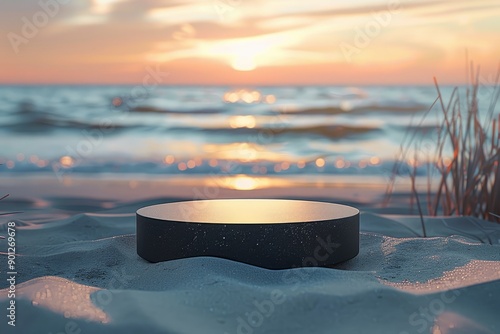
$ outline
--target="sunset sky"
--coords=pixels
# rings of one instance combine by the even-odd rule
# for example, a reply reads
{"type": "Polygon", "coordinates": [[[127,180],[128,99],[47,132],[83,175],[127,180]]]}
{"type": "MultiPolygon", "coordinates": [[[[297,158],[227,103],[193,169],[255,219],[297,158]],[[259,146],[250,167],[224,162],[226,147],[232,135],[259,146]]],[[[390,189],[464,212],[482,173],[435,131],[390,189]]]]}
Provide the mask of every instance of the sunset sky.
{"type": "Polygon", "coordinates": [[[465,81],[465,54],[468,49],[469,58],[482,65],[483,80],[491,81],[500,60],[500,2],[496,0],[461,1],[385,0],[336,1],[330,0],[22,0],[4,1],[0,4],[0,25],[3,35],[0,51],[1,66],[0,83],[67,83],[80,84],[103,83],[133,84],[142,82],[150,71],[160,71],[158,82],[165,84],[430,84],[434,75],[443,83],[460,83],[465,81]]]}

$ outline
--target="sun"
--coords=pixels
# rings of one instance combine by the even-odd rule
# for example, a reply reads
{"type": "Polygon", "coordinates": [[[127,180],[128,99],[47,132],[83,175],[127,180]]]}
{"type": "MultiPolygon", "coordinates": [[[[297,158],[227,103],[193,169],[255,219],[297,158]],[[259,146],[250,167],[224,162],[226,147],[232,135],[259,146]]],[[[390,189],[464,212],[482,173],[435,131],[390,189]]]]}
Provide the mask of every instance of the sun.
{"type": "Polygon", "coordinates": [[[254,57],[250,55],[236,55],[231,62],[231,66],[234,70],[241,71],[250,71],[255,70],[257,66],[255,62],[254,57]]]}

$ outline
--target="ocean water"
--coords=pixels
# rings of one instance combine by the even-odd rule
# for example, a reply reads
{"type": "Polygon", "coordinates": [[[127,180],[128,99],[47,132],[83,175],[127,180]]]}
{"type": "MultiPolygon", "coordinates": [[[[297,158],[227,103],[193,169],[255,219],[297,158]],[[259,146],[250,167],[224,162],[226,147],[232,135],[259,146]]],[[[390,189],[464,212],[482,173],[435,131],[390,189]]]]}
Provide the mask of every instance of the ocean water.
{"type": "MultiPolygon", "coordinates": [[[[438,96],[434,86],[390,86],[347,87],[337,86],[274,87],[228,87],[166,86],[152,87],[130,86],[0,86],[0,170],[3,175],[44,174],[60,178],[69,175],[109,174],[125,176],[131,174],[153,175],[160,176],[225,174],[232,175],[298,175],[305,178],[309,176],[345,174],[356,175],[381,175],[391,170],[397,152],[410,124],[417,124],[438,96]]],[[[437,112],[430,112],[417,133],[423,137],[438,121],[437,112]]],[[[444,98],[450,97],[452,87],[441,87],[444,98]]]]}

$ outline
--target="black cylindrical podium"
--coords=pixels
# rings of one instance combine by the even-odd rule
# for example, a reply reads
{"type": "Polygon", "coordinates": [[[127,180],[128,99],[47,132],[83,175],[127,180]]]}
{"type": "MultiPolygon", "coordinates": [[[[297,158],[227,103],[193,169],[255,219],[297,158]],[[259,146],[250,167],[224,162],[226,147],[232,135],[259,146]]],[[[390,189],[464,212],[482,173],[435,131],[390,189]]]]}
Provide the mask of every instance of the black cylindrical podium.
{"type": "Polygon", "coordinates": [[[359,251],[359,210],[348,206],[323,202],[292,200],[254,199],[226,199],[177,202],[150,206],[139,209],[136,214],[137,232],[137,253],[143,258],[151,262],[157,262],[197,256],[211,256],[224,258],[270,269],[281,269],[308,266],[329,266],[355,257],[359,251]]]}

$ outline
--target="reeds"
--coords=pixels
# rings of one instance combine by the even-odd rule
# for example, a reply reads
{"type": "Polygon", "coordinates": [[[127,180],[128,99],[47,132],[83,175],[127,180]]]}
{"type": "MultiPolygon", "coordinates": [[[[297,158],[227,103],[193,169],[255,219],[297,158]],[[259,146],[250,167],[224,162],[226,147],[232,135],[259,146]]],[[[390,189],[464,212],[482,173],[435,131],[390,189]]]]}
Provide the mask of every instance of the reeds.
{"type": "MultiPolygon", "coordinates": [[[[9,215],[15,214],[17,213],[21,213],[19,212],[0,212],[0,216],[9,215]]],[[[6,195],[5,195],[2,197],[0,197],[0,201],[8,197],[10,195],[8,194],[6,195]]]]}
{"type": "Polygon", "coordinates": [[[500,96],[498,81],[500,74],[500,68],[493,84],[482,88],[490,91],[490,102],[484,114],[479,111],[479,90],[481,85],[478,67],[475,74],[471,64],[471,84],[467,85],[465,93],[461,95],[459,88],[455,88],[446,104],[436,79],[434,81],[437,92],[437,99],[423,118],[420,125],[428,115],[433,106],[437,103],[440,109],[438,125],[434,132],[428,135],[433,137],[431,141],[433,147],[423,150],[421,139],[417,139],[417,132],[408,133],[402,144],[387,191],[386,201],[390,198],[396,178],[402,171],[405,164],[409,166],[406,170],[410,178],[412,193],[412,203],[416,201],[420,215],[459,215],[479,217],[488,220],[500,222],[500,115],[495,114],[495,108],[500,96]],[[417,183],[419,168],[425,167],[427,180],[425,206],[421,205],[421,195],[418,190],[417,183]]]}

